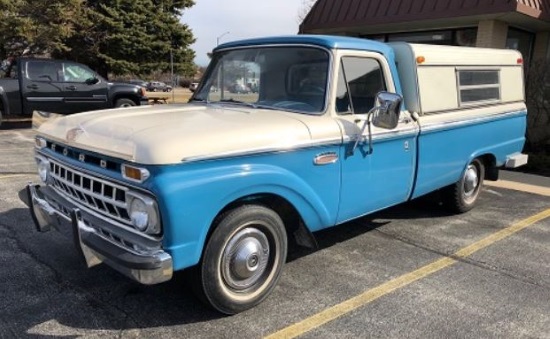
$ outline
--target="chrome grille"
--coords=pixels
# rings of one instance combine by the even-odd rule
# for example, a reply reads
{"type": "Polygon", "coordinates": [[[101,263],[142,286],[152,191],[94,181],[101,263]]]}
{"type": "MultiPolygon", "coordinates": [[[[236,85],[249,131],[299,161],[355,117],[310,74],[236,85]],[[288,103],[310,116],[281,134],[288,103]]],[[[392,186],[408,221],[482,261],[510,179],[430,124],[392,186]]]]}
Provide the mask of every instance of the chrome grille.
{"type": "Polygon", "coordinates": [[[130,219],[127,211],[126,194],[127,188],[102,179],[97,178],[66,166],[50,158],[50,174],[52,181],[52,186],[66,196],[95,211],[113,218],[126,224],[130,224],[130,219]]]}

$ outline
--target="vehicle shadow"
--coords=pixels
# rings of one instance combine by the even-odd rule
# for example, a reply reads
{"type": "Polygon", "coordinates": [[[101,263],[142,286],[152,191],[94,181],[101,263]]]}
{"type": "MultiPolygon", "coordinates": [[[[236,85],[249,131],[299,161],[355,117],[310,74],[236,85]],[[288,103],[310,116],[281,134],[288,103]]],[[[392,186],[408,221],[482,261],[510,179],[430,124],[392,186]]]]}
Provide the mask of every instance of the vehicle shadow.
{"type": "MultiPolygon", "coordinates": [[[[132,281],[104,265],[88,269],[79,258],[69,236],[63,236],[63,232],[36,233],[27,209],[17,208],[0,214],[0,248],[3,248],[1,258],[18,258],[16,270],[7,265],[0,266],[0,290],[8,291],[0,308],[0,322],[9,325],[8,331],[17,337],[35,334],[78,336],[96,331],[119,331],[129,329],[144,329],[168,326],[194,324],[212,321],[235,321],[234,317],[226,317],[203,305],[193,293],[189,279],[189,271],[177,272],[171,281],[158,285],[144,286],[132,281]],[[53,320],[64,330],[51,330],[53,320]],[[15,313],[18,319],[13,321],[15,313]]],[[[316,233],[319,249],[314,250],[292,245],[288,256],[289,262],[369,232],[390,223],[392,219],[403,218],[446,217],[447,213],[423,201],[417,201],[401,205],[316,233]]],[[[0,325],[0,334],[7,329],[0,325]]]]}
{"type": "Polygon", "coordinates": [[[431,219],[448,217],[454,214],[445,209],[438,191],[429,195],[389,208],[380,211],[345,223],[340,225],[322,230],[314,233],[318,248],[314,249],[306,248],[298,245],[291,239],[287,262],[291,262],[307,255],[330,247],[367,233],[378,228],[391,223],[391,220],[431,218],[431,219]]]}

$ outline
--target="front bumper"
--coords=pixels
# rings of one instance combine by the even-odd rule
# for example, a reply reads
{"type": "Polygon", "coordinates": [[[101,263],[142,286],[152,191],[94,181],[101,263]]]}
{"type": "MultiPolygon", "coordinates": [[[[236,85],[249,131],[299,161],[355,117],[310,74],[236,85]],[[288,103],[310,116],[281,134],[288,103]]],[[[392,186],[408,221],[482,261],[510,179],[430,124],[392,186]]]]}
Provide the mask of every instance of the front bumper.
{"type": "Polygon", "coordinates": [[[32,218],[38,231],[43,232],[48,231],[53,227],[58,229],[68,224],[72,229],[74,244],[83,257],[88,267],[92,267],[101,263],[105,263],[125,275],[143,284],[149,285],[163,282],[171,279],[173,273],[172,258],[169,254],[160,249],[160,245],[156,242],[148,239],[144,239],[134,233],[115,226],[110,222],[76,205],[60,195],[49,187],[29,184],[19,197],[29,206],[32,218]]]}
{"type": "Polygon", "coordinates": [[[141,97],[139,101],[139,102],[141,106],[148,105],[149,105],[149,98],[147,97],[141,97]]]}

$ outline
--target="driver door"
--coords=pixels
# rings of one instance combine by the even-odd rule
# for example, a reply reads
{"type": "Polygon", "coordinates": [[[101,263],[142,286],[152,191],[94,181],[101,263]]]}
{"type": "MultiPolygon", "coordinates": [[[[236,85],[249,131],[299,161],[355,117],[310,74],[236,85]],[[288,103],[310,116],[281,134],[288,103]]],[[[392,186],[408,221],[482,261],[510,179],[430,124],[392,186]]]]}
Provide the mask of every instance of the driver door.
{"type": "Polygon", "coordinates": [[[339,214],[336,222],[340,223],[407,200],[412,189],[416,155],[416,137],[419,129],[406,112],[402,110],[400,120],[396,129],[390,130],[372,127],[372,142],[369,147],[369,128],[365,129],[361,136],[361,129],[368,112],[374,105],[376,94],[381,91],[396,92],[388,64],[382,56],[373,53],[371,57],[366,57],[363,53],[356,55],[343,55],[340,59],[334,111],[343,128],[344,134],[344,143],[341,151],[342,181],[339,214]],[[358,147],[354,149],[356,138],[361,138],[358,147]]]}
{"type": "Polygon", "coordinates": [[[101,109],[109,107],[108,96],[108,86],[106,82],[93,71],[81,64],[69,62],[63,62],[63,91],[64,101],[68,113],[73,113],[101,109]]]}

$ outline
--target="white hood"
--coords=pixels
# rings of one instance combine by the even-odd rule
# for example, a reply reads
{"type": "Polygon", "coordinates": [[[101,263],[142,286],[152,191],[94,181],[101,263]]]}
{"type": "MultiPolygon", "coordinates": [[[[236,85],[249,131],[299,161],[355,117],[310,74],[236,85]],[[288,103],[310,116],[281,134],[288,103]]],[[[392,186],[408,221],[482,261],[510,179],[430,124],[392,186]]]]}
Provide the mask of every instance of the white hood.
{"type": "Polygon", "coordinates": [[[299,115],[276,111],[255,109],[246,107],[188,104],[186,105],[160,105],[91,112],[72,115],[46,122],[38,129],[38,134],[62,143],[143,164],[173,164],[189,159],[260,150],[280,149],[311,142],[311,136],[307,126],[295,117],[299,115]]]}

